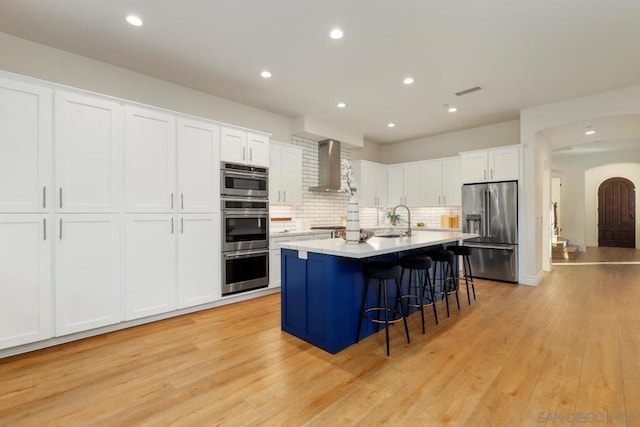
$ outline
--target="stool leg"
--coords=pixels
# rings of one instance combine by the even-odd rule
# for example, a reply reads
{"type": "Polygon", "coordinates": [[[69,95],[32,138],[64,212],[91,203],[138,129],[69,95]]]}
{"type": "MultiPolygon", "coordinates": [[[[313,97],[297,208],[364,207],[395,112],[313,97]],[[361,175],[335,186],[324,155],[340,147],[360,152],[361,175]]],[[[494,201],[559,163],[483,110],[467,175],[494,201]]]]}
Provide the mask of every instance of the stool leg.
{"type": "MultiPolygon", "coordinates": [[[[377,307],[381,307],[381,294],[383,290],[382,287],[384,283],[382,280],[376,279],[377,286],[378,290],[377,297],[377,301],[376,305],[377,307]]],[[[376,324],[376,332],[379,332],[380,328],[381,318],[381,313],[379,310],[377,313],[377,318],[378,322],[376,324]]],[[[386,300],[385,302],[385,308],[386,306],[386,300]]]]}
{"type": "Polygon", "coordinates": [[[359,341],[360,336],[363,317],[365,316],[365,306],[367,294],[368,289],[370,280],[367,278],[365,278],[360,308],[360,314],[358,320],[357,330],[356,343],[360,342],[359,341]]]}
{"type": "Polygon", "coordinates": [[[465,259],[466,260],[466,264],[468,267],[468,273],[467,275],[466,268],[465,266],[465,278],[468,274],[472,288],[474,301],[475,300],[476,300],[475,288],[474,284],[474,280],[471,268],[470,260],[469,256],[464,256],[464,258],[463,263],[465,259]]]}
{"type": "Polygon", "coordinates": [[[424,334],[426,333],[424,315],[424,284],[426,280],[424,276],[428,277],[428,273],[424,272],[417,272],[418,279],[416,285],[416,292],[419,297],[419,307],[421,316],[422,328],[422,333],[424,334]]]}
{"type": "MultiPolygon", "coordinates": [[[[404,325],[406,335],[407,339],[407,343],[410,343],[410,339],[407,321],[406,311],[405,313],[404,309],[402,305],[400,307],[401,311],[400,313],[402,317],[404,325]]],[[[397,292],[401,292],[400,282],[396,279],[396,282],[397,292]]]]}
{"type": "MultiPolygon", "coordinates": [[[[461,259],[462,261],[463,271],[465,282],[467,297],[468,301],[468,305],[472,304],[471,303],[469,289],[469,282],[467,272],[467,266],[465,262],[465,256],[462,256],[461,259]]],[[[459,278],[458,281],[460,280],[459,278]]]]}
{"type": "MultiPolygon", "coordinates": [[[[446,265],[442,262],[440,262],[442,278],[441,281],[441,290],[443,291],[446,303],[447,317],[450,317],[449,300],[448,294],[449,295],[447,283],[447,269],[446,265]]],[[[436,269],[437,271],[437,266],[436,269]]]]}
{"type": "Polygon", "coordinates": [[[449,266],[451,273],[451,278],[454,288],[457,306],[458,310],[460,310],[460,304],[459,299],[458,288],[459,288],[456,276],[454,274],[454,269],[453,262],[449,262],[449,266]]]}
{"type": "Polygon", "coordinates": [[[388,303],[387,301],[388,297],[387,292],[386,281],[379,280],[379,287],[383,287],[384,307],[384,319],[386,339],[386,344],[387,356],[390,356],[389,335],[388,311],[388,303]]]}
{"type": "Polygon", "coordinates": [[[436,304],[435,295],[435,288],[433,284],[431,282],[430,277],[427,270],[426,275],[425,273],[426,279],[425,286],[429,286],[428,287],[430,294],[431,300],[431,304],[433,308],[434,316],[436,325],[438,324],[438,320],[436,304]]]}

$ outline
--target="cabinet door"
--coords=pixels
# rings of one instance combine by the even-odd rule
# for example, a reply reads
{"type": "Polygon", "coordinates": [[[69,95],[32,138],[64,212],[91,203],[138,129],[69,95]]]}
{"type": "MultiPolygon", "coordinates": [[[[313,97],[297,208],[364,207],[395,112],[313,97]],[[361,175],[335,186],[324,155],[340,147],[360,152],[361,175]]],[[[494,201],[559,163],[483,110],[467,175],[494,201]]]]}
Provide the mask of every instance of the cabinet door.
{"type": "Polygon", "coordinates": [[[483,182],[489,179],[487,174],[488,156],[486,151],[482,151],[476,152],[461,153],[461,160],[462,182],[465,183],[470,183],[483,182]]]}
{"type": "Polygon", "coordinates": [[[175,121],[174,116],[163,112],[130,106],[126,106],[125,139],[125,180],[126,208],[128,212],[173,212],[176,201],[175,196],[175,121]]]}
{"type": "Polygon", "coordinates": [[[388,200],[388,190],[387,167],[384,165],[379,164],[375,166],[374,171],[375,175],[372,182],[375,182],[375,185],[377,197],[377,202],[376,206],[382,207],[387,206],[388,200]]]}
{"type": "Polygon", "coordinates": [[[296,147],[281,147],[281,168],[279,168],[283,202],[288,205],[303,205],[302,182],[302,151],[296,147]]]}
{"type": "Polygon", "coordinates": [[[281,172],[282,168],[281,157],[281,150],[280,146],[271,144],[270,149],[269,178],[269,203],[276,205],[280,205],[284,203],[282,191],[282,187],[281,172]]]}
{"type": "Polygon", "coordinates": [[[264,166],[269,166],[269,137],[266,135],[253,133],[249,132],[247,135],[247,156],[246,163],[253,165],[264,166]]]}
{"type": "Polygon", "coordinates": [[[37,86],[0,79],[0,212],[41,212],[50,208],[51,178],[51,136],[52,130],[51,91],[37,86]]]}
{"type": "Polygon", "coordinates": [[[180,216],[178,240],[178,308],[184,308],[213,301],[221,298],[221,274],[220,265],[221,261],[220,214],[189,214],[180,216]]]}
{"type": "Polygon", "coordinates": [[[132,214],[126,216],[125,243],[125,320],[130,320],[170,311],[176,309],[176,277],[175,273],[176,257],[176,235],[178,226],[174,215],[168,214],[132,214]]]}
{"type": "Polygon", "coordinates": [[[354,179],[357,186],[357,196],[359,205],[365,207],[377,206],[378,204],[376,188],[376,164],[365,161],[358,160],[353,162],[354,179]]]}
{"type": "Polygon", "coordinates": [[[216,212],[220,210],[220,153],[219,139],[220,131],[217,125],[208,122],[179,118],[177,122],[178,174],[179,195],[178,206],[180,212],[216,212]]]}
{"type": "Polygon", "coordinates": [[[493,181],[514,180],[519,180],[519,151],[518,147],[509,147],[511,148],[499,149],[494,149],[489,152],[489,179],[493,181]]]}
{"type": "Polygon", "coordinates": [[[122,319],[120,284],[120,247],[121,239],[120,216],[113,214],[66,214],[56,216],[53,238],[55,242],[55,302],[56,336],[78,332],[117,323],[122,319]]]}
{"type": "Polygon", "coordinates": [[[122,189],[123,109],[117,102],[103,99],[56,91],[55,96],[55,141],[56,209],[61,212],[116,212],[121,206],[122,189]]]}
{"type": "Polygon", "coordinates": [[[238,163],[246,163],[248,158],[247,147],[247,133],[242,130],[233,128],[221,127],[221,132],[220,139],[221,149],[220,153],[222,162],[223,161],[238,163]]]}
{"type": "Polygon", "coordinates": [[[51,248],[50,215],[27,214],[25,215],[0,215],[0,277],[0,349],[16,346],[52,337],[51,306],[51,248]]]}
{"type": "Polygon", "coordinates": [[[453,158],[449,159],[442,160],[442,190],[443,194],[442,205],[451,206],[460,206],[462,202],[461,199],[462,195],[461,168],[461,162],[460,158],[453,158]]]}
{"type": "Polygon", "coordinates": [[[269,288],[275,288],[281,286],[281,252],[280,248],[276,249],[270,249],[269,254],[269,288]]]}
{"type": "Polygon", "coordinates": [[[388,167],[388,201],[389,205],[393,205],[404,204],[404,165],[393,165],[388,167]]]}
{"type": "Polygon", "coordinates": [[[439,160],[435,160],[433,161],[428,161],[423,163],[421,169],[422,195],[424,206],[434,207],[443,205],[443,177],[443,162],[439,160]]]}
{"type": "Polygon", "coordinates": [[[418,206],[422,205],[421,194],[421,189],[422,185],[421,180],[421,163],[412,163],[404,165],[404,176],[403,180],[404,186],[404,204],[411,206],[418,206]]]}

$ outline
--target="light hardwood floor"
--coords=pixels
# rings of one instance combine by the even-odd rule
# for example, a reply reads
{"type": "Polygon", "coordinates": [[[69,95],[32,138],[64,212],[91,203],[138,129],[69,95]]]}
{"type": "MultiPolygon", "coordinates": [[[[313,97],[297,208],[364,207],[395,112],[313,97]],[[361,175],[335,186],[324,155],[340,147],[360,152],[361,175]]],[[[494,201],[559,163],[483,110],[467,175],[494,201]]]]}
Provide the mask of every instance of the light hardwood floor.
{"type": "Polygon", "coordinates": [[[400,323],[392,329],[391,357],[386,358],[383,331],[333,356],[280,331],[279,294],[125,330],[15,357],[0,360],[0,426],[57,425],[191,425],[274,426],[397,425],[418,426],[461,425],[482,426],[640,425],[640,265],[562,266],[547,275],[538,287],[519,286],[478,280],[478,299],[469,307],[462,291],[462,310],[447,318],[441,305],[441,325],[435,326],[429,310],[427,335],[420,334],[419,315],[410,316],[411,345],[405,343],[400,323]]]}

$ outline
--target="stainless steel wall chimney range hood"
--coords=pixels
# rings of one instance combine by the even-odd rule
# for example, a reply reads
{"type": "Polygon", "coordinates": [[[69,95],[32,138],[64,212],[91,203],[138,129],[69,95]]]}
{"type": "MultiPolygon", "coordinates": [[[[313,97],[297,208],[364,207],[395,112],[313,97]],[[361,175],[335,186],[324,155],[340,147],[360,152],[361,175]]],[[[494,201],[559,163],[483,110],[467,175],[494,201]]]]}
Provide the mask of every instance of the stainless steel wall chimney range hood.
{"type": "Polygon", "coordinates": [[[318,187],[309,187],[309,191],[322,192],[339,192],[341,185],[341,163],[340,155],[341,143],[335,140],[327,139],[319,142],[318,151],[318,187]]]}

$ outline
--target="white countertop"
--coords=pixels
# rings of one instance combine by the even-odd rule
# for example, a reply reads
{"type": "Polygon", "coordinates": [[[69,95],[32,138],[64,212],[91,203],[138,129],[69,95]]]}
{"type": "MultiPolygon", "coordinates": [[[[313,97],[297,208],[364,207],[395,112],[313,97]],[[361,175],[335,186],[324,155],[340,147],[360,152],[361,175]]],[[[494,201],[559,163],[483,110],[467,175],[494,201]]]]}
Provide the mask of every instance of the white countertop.
{"type": "MultiPolygon", "coordinates": [[[[310,229],[302,231],[298,230],[293,230],[274,232],[270,232],[270,238],[278,237],[295,236],[319,234],[330,234],[332,230],[320,229],[310,229]]],[[[376,232],[389,230],[390,231],[398,231],[403,232],[407,230],[407,226],[402,226],[380,225],[381,226],[365,227],[362,228],[374,230],[376,232]]],[[[448,228],[417,227],[412,227],[412,231],[422,232],[429,231],[461,231],[460,227],[456,229],[448,228]]]]}
{"type": "Polygon", "coordinates": [[[455,242],[479,236],[477,234],[465,233],[453,231],[423,231],[419,233],[413,233],[412,237],[385,238],[381,237],[372,237],[366,242],[358,244],[347,244],[342,238],[288,242],[280,244],[281,248],[316,253],[352,258],[363,258],[392,253],[429,246],[455,242]]]}

